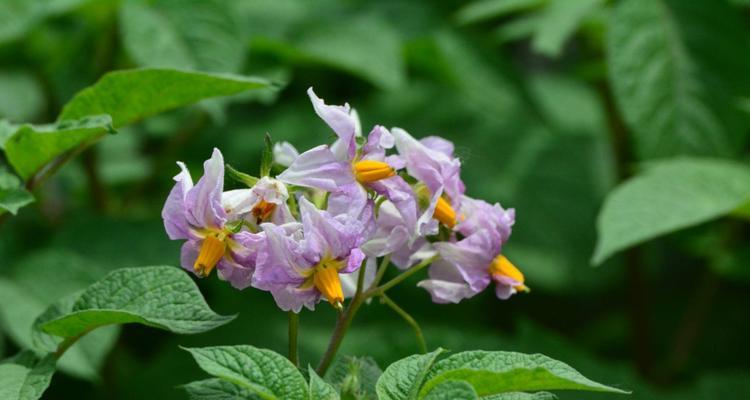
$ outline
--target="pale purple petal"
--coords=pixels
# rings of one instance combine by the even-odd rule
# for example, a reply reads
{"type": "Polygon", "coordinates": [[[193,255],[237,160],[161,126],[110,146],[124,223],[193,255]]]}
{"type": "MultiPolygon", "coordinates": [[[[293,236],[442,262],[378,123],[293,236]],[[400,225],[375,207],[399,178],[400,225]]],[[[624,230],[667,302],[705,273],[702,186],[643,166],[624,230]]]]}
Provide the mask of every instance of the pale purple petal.
{"type": "Polygon", "coordinates": [[[461,274],[464,280],[475,290],[480,290],[488,285],[490,279],[489,268],[495,257],[499,254],[500,250],[499,234],[489,230],[482,230],[458,242],[445,242],[435,243],[434,245],[441,257],[450,263],[454,265],[461,274]]]}
{"type": "Polygon", "coordinates": [[[330,214],[335,216],[344,214],[348,215],[352,218],[366,223],[372,223],[373,213],[373,202],[368,197],[366,190],[359,183],[352,183],[340,187],[337,191],[330,193],[327,206],[327,210],[330,214]]]}
{"type": "Polygon", "coordinates": [[[367,159],[381,161],[385,161],[385,154],[386,150],[391,148],[394,146],[395,140],[393,136],[387,129],[377,124],[368,135],[367,140],[362,149],[362,159],[367,159]]]}
{"type": "Polygon", "coordinates": [[[192,189],[188,191],[186,197],[186,217],[189,224],[195,227],[207,227],[220,228],[224,226],[227,217],[221,203],[224,175],[224,163],[222,154],[218,149],[214,149],[212,157],[204,163],[204,174],[192,189]]]}
{"type": "Polygon", "coordinates": [[[252,281],[254,287],[265,290],[269,290],[273,287],[281,285],[291,285],[296,287],[302,284],[306,279],[300,273],[314,266],[305,259],[305,258],[298,242],[286,235],[284,228],[271,224],[265,223],[262,227],[266,235],[266,245],[261,247],[257,255],[256,268],[252,281]]]}
{"type": "Polygon", "coordinates": [[[429,204],[427,208],[418,219],[416,230],[418,236],[423,237],[437,234],[439,230],[438,221],[433,217],[437,203],[442,194],[442,188],[438,188],[433,194],[429,204]]]}
{"type": "Polygon", "coordinates": [[[182,268],[192,273],[197,275],[194,268],[195,261],[196,261],[200,250],[201,242],[189,240],[182,244],[181,251],[181,264],[182,268]]]}
{"type": "Polygon", "coordinates": [[[417,285],[429,291],[434,302],[439,303],[458,303],[463,299],[472,297],[483,290],[489,283],[489,279],[483,287],[473,288],[465,281],[462,273],[451,263],[445,260],[436,260],[430,267],[428,273],[430,279],[422,281],[417,285]]]}
{"type": "Polygon", "coordinates": [[[433,246],[423,238],[418,238],[412,243],[406,243],[401,247],[395,250],[392,254],[391,260],[394,265],[403,270],[408,268],[418,263],[431,258],[437,254],[433,246]]]}
{"type": "Polygon", "coordinates": [[[326,145],[321,145],[302,153],[289,167],[277,177],[279,181],[294,185],[315,188],[331,192],[336,190],[341,186],[352,183],[355,179],[349,163],[340,162],[326,145]]]}
{"type": "Polygon", "coordinates": [[[247,267],[225,257],[218,262],[217,267],[218,275],[221,280],[227,281],[236,289],[242,290],[250,286],[251,284],[254,268],[247,267]]]}
{"type": "Polygon", "coordinates": [[[301,197],[299,201],[299,205],[305,238],[308,247],[317,252],[320,257],[326,254],[340,260],[347,258],[353,250],[359,246],[363,240],[361,236],[362,224],[346,215],[332,216],[326,211],[319,210],[305,198],[301,197]]]}
{"type": "Polygon", "coordinates": [[[350,253],[347,260],[347,264],[338,272],[342,273],[351,273],[355,271],[360,268],[366,256],[359,248],[354,248],[350,253]]]}
{"type": "Polygon", "coordinates": [[[515,221],[515,210],[511,209],[505,210],[497,203],[493,205],[481,200],[474,199],[464,196],[460,212],[460,221],[455,229],[465,236],[468,236],[482,229],[490,229],[498,232],[501,236],[501,243],[505,243],[510,236],[512,227],[515,221]]]}
{"type": "Polygon", "coordinates": [[[319,292],[314,288],[306,289],[300,289],[296,287],[288,285],[272,285],[266,290],[270,291],[278,307],[284,311],[292,311],[296,313],[300,312],[303,306],[313,311],[316,303],[320,300],[321,296],[319,292]]]}
{"type": "Polygon", "coordinates": [[[451,157],[440,150],[431,149],[400,128],[393,128],[392,132],[399,155],[405,160],[407,172],[412,176],[425,184],[433,194],[442,187],[455,208],[459,208],[461,197],[466,189],[460,178],[461,162],[457,159],[451,157]]]}
{"type": "Polygon", "coordinates": [[[350,108],[347,103],[343,106],[328,105],[316,95],[311,87],[307,92],[310,98],[314,108],[319,117],[324,120],[339,138],[331,149],[333,153],[339,161],[349,161],[353,159],[356,154],[356,134],[358,123],[356,117],[352,116],[350,108]]]}
{"type": "Polygon", "coordinates": [[[175,184],[169,194],[162,210],[162,217],[164,221],[165,229],[170,239],[174,240],[179,239],[187,239],[189,236],[189,226],[186,218],[185,199],[187,193],[193,186],[192,179],[184,163],[178,161],[178,165],[181,171],[174,178],[175,184]]]}
{"type": "Polygon", "coordinates": [[[421,139],[420,142],[427,147],[433,150],[441,152],[450,157],[453,157],[454,153],[454,144],[450,141],[438,136],[429,136],[421,139]]]}
{"type": "Polygon", "coordinates": [[[275,143],[273,149],[273,154],[274,162],[285,167],[290,166],[299,155],[298,151],[291,143],[284,141],[275,143]]]}
{"type": "Polygon", "coordinates": [[[383,195],[386,199],[390,200],[398,211],[402,219],[404,225],[407,226],[410,232],[415,231],[417,218],[417,205],[414,192],[410,185],[401,177],[397,175],[392,177],[371,183],[369,186],[379,194],[383,195]]]}
{"type": "Polygon", "coordinates": [[[226,191],[222,193],[221,202],[223,208],[227,215],[228,219],[235,219],[239,216],[247,213],[251,211],[253,207],[253,200],[252,191],[249,189],[236,189],[234,190],[226,191]]]}
{"type": "Polygon", "coordinates": [[[506,300],[510,298],[516,291],[513,286],[504,284],[498,282],[495,287],[495,293],[498,298],[502,300],[506,300]]]}

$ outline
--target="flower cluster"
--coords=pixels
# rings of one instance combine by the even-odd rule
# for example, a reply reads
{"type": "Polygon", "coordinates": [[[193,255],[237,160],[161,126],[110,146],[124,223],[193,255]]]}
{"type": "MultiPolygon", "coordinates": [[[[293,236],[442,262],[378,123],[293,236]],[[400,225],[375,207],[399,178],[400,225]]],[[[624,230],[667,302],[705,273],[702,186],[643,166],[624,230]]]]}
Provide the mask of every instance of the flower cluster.
{"type": "Polygon", "coordinates": [[[428,278],[417,284],[429,292],[435,303],[455,303],[478,294],[494,282],[497,297],[504,299],[519,291],[525,291],[524,276],[502,253],[502,246],[509,239],[516,212],[465,195],[465,186],[460,176],[461,164],[450,141],[433,136],[418,140],[402,129],[375,125],[365,137],[356,112],[346,104],[342,106],[328,105],[309,88],[308,93],[315,111],[338,137],[332,145],[321,145],[301,153],[288,143],[277,143],[273,148],[273,163],[286,169],[276,176],[247,177],[248,188],[224,191],[225,162],[218,148],[204,164],[204,174],[195,185],[183,162],[162,212],[166,231],[172,240],[183,240],[181,263],[184,268],[203,278],[217,268],[219,277],[240,290],[251,286],[271,293],[280,309],[299,312],[303,306],[312,309],[322,298],[338,309],[352,293],[361,272],[364,285],[374,284],[376,258],[385,257],[402,270],[429,264],[428,278]]]}

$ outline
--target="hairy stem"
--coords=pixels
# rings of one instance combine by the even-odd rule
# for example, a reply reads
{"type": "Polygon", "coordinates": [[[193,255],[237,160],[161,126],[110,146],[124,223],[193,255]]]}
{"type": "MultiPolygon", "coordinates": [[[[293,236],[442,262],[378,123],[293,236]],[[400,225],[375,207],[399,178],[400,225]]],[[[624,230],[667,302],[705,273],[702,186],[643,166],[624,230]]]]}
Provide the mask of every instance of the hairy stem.
{"type": "Polygon", "coordinates": [[[391,256],[390,254],[384,257],[377,271],[377,274],[369,289],[375,288],[380,282],[384,276],[385,272],[390,264],[391,256]]]}
{"type": "Polygon", "coordinates": [[[403,272],[399,275],[387,282],[381,286],[371,289],[364,293],[364,297],[367,298],[381,295],[396,285],[400,283],[414,274],[420,271],[429,265],[435,260],[437,256],[434,256],[415,265],[403,272]]]}
{"type": "Polygon", "coordinates": [[[323,376],[329,367],[334,358],[353,319],[361,304],[364,300],[363,293],[364,279],[366,271],[366,259],[360,268],[357,283],[357,288],[354,297],[345,311],[338,316],[335,327],[326,350],[316,369],[318,375],[323,376]]]}
{"type": "Polygon", "coordinates": [[[406,323],[410,325],[414,331],[418,344],[420,352],[423,354],[427,352],[427,348],[425,340],[421,329],[419,325],[415,319],[409,314],[399,306],[391,299],[387,295],[383,294],[380,297],[381,301],[392,309],[400,316],[404,319],[406,323]]]}
{"type": "Polygon", "coordinates": [[[298,344],[298,336],[299,318],[299,314],[289,310],[288,315],[288,358],[295,366],[299,367],[298,344]]]}

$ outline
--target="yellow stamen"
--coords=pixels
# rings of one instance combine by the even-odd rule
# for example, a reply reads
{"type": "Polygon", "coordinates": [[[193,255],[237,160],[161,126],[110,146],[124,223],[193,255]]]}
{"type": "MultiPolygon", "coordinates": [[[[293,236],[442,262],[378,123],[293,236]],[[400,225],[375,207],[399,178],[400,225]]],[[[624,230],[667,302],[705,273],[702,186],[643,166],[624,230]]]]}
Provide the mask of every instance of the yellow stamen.
{"type": "Polygon", "coordinates": [[[313,277],[314,286],[318,289],[331,305],[340,310],[343,308],[343,303],[344,297],[338,271],[335,264],[323,262],[316,267],[313,277]]]}
{"type": "Polygon", "coordinates": [[[489,268],[490,274],[494,276],[503,276],[508,277],[520,283],[520,285],[513,287],[520,292],[527,292],[531,290],[528,287],[524,285],[525,278],[522,272],[503,255],[499,255],[494,259],[489,268]]]}
{"type": "Polygon", "coordinates": [[[394,169],[388,164],[384,162],[372,160],[364,160],[353,163],[353,168],[357,181],[363,184],[370,183],[391,177],[395,175],[394,169]]]}
{"type": "Polygon", "coordinates": [[[252,210],[252,214],[260,221],[267,221],[271,216],[276,207],[276,204],[266,202],[265,200],[261,200],[252,210]]]}
{"type": "Polygon", "coordinates": [[[211,234],[205,238],[202,245],[198,256],[194,264],[194,269],[197,274],[202,277],[208,276],[220,259],[224,256],[226,249],[226,245],[224,241],[224,234],[216,235],[211,234]]]}
{"type": "Polygon", "coordinates": [[[437,202],[433,216],[436,219],[449,228],[453,228],[456,223],[456,213],[448,201],[447,201],[442,197],[440,197],[437,202]]]}

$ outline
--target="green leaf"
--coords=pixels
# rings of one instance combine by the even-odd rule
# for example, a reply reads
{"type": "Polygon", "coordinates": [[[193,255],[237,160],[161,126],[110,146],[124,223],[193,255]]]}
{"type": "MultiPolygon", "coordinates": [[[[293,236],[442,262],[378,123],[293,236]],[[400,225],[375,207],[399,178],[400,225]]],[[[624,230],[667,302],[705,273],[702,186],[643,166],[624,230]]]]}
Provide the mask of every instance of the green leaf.
{"type": "Polygon", "coordinates": [[[148,3],[141,1],[123,1],[119,13],[120,28],[124,47],[135,62],[142,66],[155,67],[165,67],[191,69],[195,69],[195,61],[182,37],[170,20],[148,3]]]}
{"type": "Polygon", "coordinates": [[[46,17],[66,12],[90,0],[4,0],[0,2],[0,43],[16,39],[26,34],[29,30],[46,17]]]}
{"type": "Polygon", "coordinates": [[[401,39],[397,31],[385,20],[371,16],[331,20],[328,24],[317,24],[311,27],[306,25],[297,39],[286,42],[259,40],[253,43],[253,47],[273,52],[303,64],[319,64],[345,71],[365,79],[383,89],[394,89],[403,86],[406,80],[406,68],[402,53],[401,39]]]}
{"type": "Polygon", "coordinates": [[[60,121],[56,123],[44,125],[23,125],[5,142],[5,149],[8,160],[23,179],[27,179],[57,157],[65,152],[75,148],[81,144],[90,142],[108,133],[113,133],[112,120],[108,115],[87,116],[80,119],[60,121]]]}
{"type": "Polygon", "coordinates": [[[482,400],[554,400],[558,397],[551,393],[547,392],[525,393],[519,392],[515,392],[511,393],[508,393],[493,395],[482,397],[482,400]]]}
{"type": "Polygon", "coordinates": [[[750,52],[744,27],[737,13],[723,1],[642,0],[618,2],[613,11],[608,39],[609,78],[618,104],[629,126],[633,130],[640,157],[651,158],[681,154],[712,155],[737,155],[747,126],[747,118],[736,104],[736,100],[748,93],[748,71],[750,67],[750,52]]]}
{"type": "Polygon", "coordinates": [[[511,13],[536,8],[547,4],[550,0],[479,0],[468,4],[460,9],[456,15],[456,19],[459,23],[464,24],[473,23],[504,16],[511,13]]]}
{"type": "Polygon", "coordinates": [[[448,380],[440,383],[422,398],[425,400],[478,400],[479,398],[475,390],[467,381],[448,380]]]}
{"type": "Polygon", "coordinates": [[[435,362],[438,356],[445,351],[442,349],[438,349],[433,352],[421,355],[413,355],[398,361],[392,364],[386,369],[377,382],[376,389],[379,400],[405,400],[416,399],[420,389],[427,376],[428,372],[435,362]]]}
{"type": "Polygon", "coordinates": [[[264,79],[237,75],[194,72],[171,69],[147,68],[109,72],[94,85],[79,92],[63,108],[58,120],[75,119],[90,115],[105,114],[111,115],[114,127],[120,127],[153,115],[191,104],[207,98],[231,95],[251,90],[266,88],[272,85],[264,79]]]}
{"type": "Polygon", "coordinates": [[[616,188],[607,196],[597,222],[599,237],[592,260],[593,264],[599,264],[616,252],[669,233],[715,219],[728,214],[750,200],[750,167],[744,164],[725,160],[697,159],[686,158],[660,162],[647,169],[641,174],[625,182],[616,188]]]}
{"type": "Polygon", "coordinates": [[[192,382],[182,386],[191,400],[236,400],[259,399],[252,392],[232,383],[216,378],[192,382]]]}
{"type": "Polygon", "coordinates": [[[270,136],[267,132],[264,138],[264,147],[261,156],[261,160],[260,171],[259,176],[264,177],[271,175],[271,170],[274,163],[273,150],[273,144],[270,136]]]}
{"type": "Polygon", "coordinates": [[[349,395],[361,400],[376,399],[376,385],[379,378],[383,372],[373,358],[366,357],[340,356],[336,360],[326,373],[325,377],[326,381],[330,382],[339,390],[342,395],[349,395]]]}
{"type": "Polygon", "coordinates": [[[55,357],[50,355],[38,360],[32,353],[24,352],[13,358],[6,360],[0,361],[0,397],[4,400],[35,400],[40,398],[49,385],[55,370],[55,357]]]}
{"type": "Polygon", "coordinates": [[[192,355],[202,369],[213,376],[217,377],[246,389],[265,400],[302,400],[307,399],[308,390],[307,383],[302,375],[292,363],[284,357],[270,350],[260,349],[247,345],[240,345],[236,346],[221,346],[201,348],[186,348],[192,355]]]}
{"type": "Polygon", "coordinates": [[[628,393],[621,390],[594,382],[585,377],[569,366],[561,362],[540,354],[529,355],[520,353],[508,352],[469,351],[456,354],[438,362],[430,371],[427,381],[421,391],[422,397],[441,383],[450,380],[463,380],[470,383],[480,397],[509,392],[549,390],[579,390],[618,393],[628,393]]]}
{"type": "Polygon", "coordinates": [[[550,4],[541,11],[532,44],[534,50],[546,56],[555,57],[559,55],[564,44],[577,29],[584,18],[603,5],[604,0],[580,0],[576,1],[562,0],[552,0],[550,4]]]}
{"type": "Polygon", "coordinates": [[[237,182],[245,185],[249,187],[253,186],[258,182],[259,178],[250,175],[239,171],[234,168],[229,164],[225,164],[226,175],[237,182]]]}
{"type": "Polygon", "coordinates": [[[130,55],[140,66],[181,68],[215,72],[239,72],[245,59],[248,47],[243,39],[227,1],[223,0],[158,0],[154,1],[131,0],[124,2],[120,10],[120,18],[124,44],[130,55]]]}
{"type": "Polygon", "coordinates": [[[192,279],[182,270],[174,267],[156,266],[155,267],[127,268],[114,271],[101,280],[85,289],[73,304],[70,313],[45,323],[40,328],[47,333],[67,338],[81,335],[98,327],[111,324],[137,323],[181,334],[193,334],[207,331],[230,322],[235,316],[222,316],[215,313],[209,308],[192,279]]]}
{"type": "Polygon", "coordinates": [[[29,204],[34,201],[34,197],[22,185],[19,179],[5,168],[0,166],[0,214],[7,211],[15,215],[21,207],[29,204]]]}
{"type": "MultiPolygon", "coordinates": [[[[31,349],[40,354],[55,350],[60,339],[33,330],[34,323],[50,304],[79,291],[105,275],[106,271],[97,264],[72,252],[51,249],[37,251],[6,269],[6,275],[0,279],[0,326],[19,347],[31,349]]],[[[58,368],[69,375],[93,381],[99,380],[99,371],[103,364],[106,356],[118,337],[119,329],[116,325],[95,331],[81,339],[58,360],[58,368]]]]}
{"type": "Polygon", "coordinates": [[[340,397],[336,389],[321,378],[318,375],[312,367],[308,366],[309,380],[309,400],[340,400],[340,397]]]}

